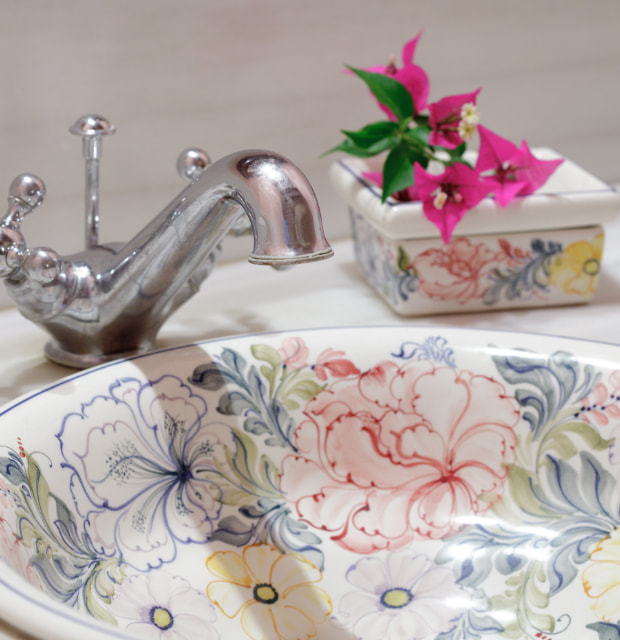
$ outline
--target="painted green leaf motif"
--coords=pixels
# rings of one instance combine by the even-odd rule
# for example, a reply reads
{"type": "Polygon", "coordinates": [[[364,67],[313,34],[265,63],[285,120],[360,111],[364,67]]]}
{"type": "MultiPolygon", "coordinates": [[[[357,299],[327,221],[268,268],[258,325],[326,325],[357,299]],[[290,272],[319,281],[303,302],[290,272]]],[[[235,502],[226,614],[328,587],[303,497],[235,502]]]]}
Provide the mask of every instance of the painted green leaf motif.
{"type": "Polygon", "coordinates": [[[409,256],[402,246],[399,245],[397,259],[396,263],[399,270],[406,273],[414,270],[411,264],[411,260],[409,256]]]}
{"type": "Polygon", "coordinates": [[[319,384],[314,377],[303,377],[299,376],[292,387],[286,389],[284,393],[280,394],[280,400],[287,409],[293,410],[299,408],[300,404],[291,397],[295,396],[304,402],[307,402],[316,396],[319,392],[325,388],[325,385],[319,384]]]}
{"type": "Polygon", "coordinates": [[[539,485],[538,479],[533,477],[529,471],[517,465],[513,465],[510,469],[508,480],[508,488],[512,499],[517,506],[525,513],[547,519],[553,519],[557,516],[557,512],[553,509],[547,507],[545,503],[541,501],[539,496],[533,489],[539,485]]]}
{"type": "Polygon", "coordinates": [[[251,352],[254,357],[259,360],[264,361],[270,364],[272,368],[279,367],[282,363],[282,359],[277,350],[272,346],[265,344],[253,344],[251,347],[251,352]]]}
{"type": "Polygon", "coordinates": [[[114,594],[116,585],[122,583],[125,576],[125,567],[119,563],[117,558],[110,558],[97,563],[95,570],[91,571],[84,585],[84,600],[86,608],[91,615],[105,622],[115,624],[116,620],[108,611],[103,603],[108,604],[110,603],[114,594]]]}
{"type": "Polygon", "coordinates": [[[251,347],[252,354],[256,359],[267,363],[267,365],[260,366],[260,371],[269,384],[269,396],[271,397],[273,394],[278,374],[282,368],[282,359],[277,350],[269,345],[263,344],[253,344],[251,347]]]}
{"type": "Polygon", "coordinates": [[[256,497],[263,498],[280,498],[280,493],[277,488],[279,483],[279,469],[266,454],[260,454],[255,439],[234,428],[235,450],[227,452],[227,461],[229,466],[234,472],[236,477],[232,483],[233,493],[228,488],[224,494],[225,503],[234,506],[252,503],[256,497]]]}
{"type": "Polygon", "coordinates": [[[552,633],[555,627],[555,620],[553,616],[539,612],[548,606],[549,597],[543,586],[546,580],[546,576],[543,563],[534,562],[524,571],[510,576],[506,581],[506,589],[504,593],[492,596],[490,600],[490,609],[503,612],[508,611],[515,612],[516,616],[513,620],[505,624],[501,636],[510,639],[530,639],[536,632],[552,633]]]}
{"type": "Polygon", "coordinates": [[[559,455],[560,458],[567,460],[573,457],[585,448],[594,451],[599,451],[608,450],[614,439],[606,439],[602,437],[598,430],[591,425],[583,422],[574,421],[557,425],[547,433],[540,449],[540,455],[553,452],[559,455]]]}

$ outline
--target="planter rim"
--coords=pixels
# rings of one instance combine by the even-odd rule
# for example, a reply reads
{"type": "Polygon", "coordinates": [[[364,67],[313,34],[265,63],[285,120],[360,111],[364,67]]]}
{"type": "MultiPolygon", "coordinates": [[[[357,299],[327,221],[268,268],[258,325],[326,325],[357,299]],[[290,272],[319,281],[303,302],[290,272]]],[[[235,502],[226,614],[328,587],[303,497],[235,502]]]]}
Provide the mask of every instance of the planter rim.
{"type": "MultiPolygon", "coordinates": [[[[531,151],[540,159],[564,159],[562,163],[543,187],[533,194],[515,198],[507,207],[501,208],[492,197],[488,197],[466,213],[455,229],[454,237],[472,235],[529,231],[590,226],[607,223],[616,218],[620,212],[620,192],[591,174],[573,162],[549,148],[536,148],[531,151]]],[[[390,198],[385,203],[381,203],[381,189],[362,176],[362,172],[379,170],[378,159],[345,158],[332,164],[329,173],[330,181],[340,197],[388,237],[394,239],[440,237],[439,231],[424,215],[420,202],[402,203],[390,198]]]]}

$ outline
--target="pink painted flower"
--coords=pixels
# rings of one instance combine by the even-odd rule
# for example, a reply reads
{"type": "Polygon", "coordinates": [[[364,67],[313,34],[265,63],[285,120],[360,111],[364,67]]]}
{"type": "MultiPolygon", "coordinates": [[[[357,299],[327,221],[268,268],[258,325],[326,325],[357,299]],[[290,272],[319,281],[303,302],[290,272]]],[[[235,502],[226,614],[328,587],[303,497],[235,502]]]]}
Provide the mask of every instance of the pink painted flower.
{"type": "Polygon", "coordinates": [[[476,169],[491,186],[495,198],[502,208],[518,195],[526,195],[534,192],[543,185],[562,162],[562,160],[539,160],[531,152],[525,140],[519,148],[508,140],[503,138],[484,127],[479,126],[480,146],[476,169]]]}
{"type": "Polygon", "coordinates": [[[609,377],[607,381],[598,383],[588,396],[584,397],[581,401],[581,405],[577,414],[584,421],[600,427],[606,427],[610,425],[620,425],[620,371],[614,371],[609,377]]]}
{"type": "Polygon", "coordinates": [[[478,120],[478,112],[476,106],[477,96],[481,89],[473,92],[445,97],[438,101],[429,105],[429,124],[432,130],[429,136],[429,143],[450,149],[455,148],[470,140],[475,131],[478,120]]]}
{"type": "Polygon", "coordinates": [[[292,337],[283,339],[282,347],[277,351],[282,359],[282,363],[288,367],[294,369],[298,369],[307,366],[307,359],[309,354],[309,350],[303,339],[298,337],[292,337]]]}
{"type": "Polygon", "coordinates": [[[3,561],[29,583],[42,591],[44,588],[38,573],[31,563],[30,558],[30,552],[23,542],[16,535],[13,529],[5,519],[0,516],[0,560],[3,561]]]}
{"type": "MultiPolygon", "coordinates": [[[[403,46],[402,53],[402,57],[403,67],[399,69],[393,59],[387,66],[376,66],[368,68],[365,70],[377,73],[381,73],[391,77],[403,84],[411,95],[414,106],[414,112],[418,113],[426,107],[430,87],[428,77],[426,73],[420,66],[413,64],[413,58],[418,41],[422,35],[421,31],[415,38],[409,41],[403,46]]],[[[380,108],[387,114],[390,119],[397,120],[389,108],[380,104],[380,108]]]]}
{"type": "Polygon", "coordinates": [[[339,351],[328,348],[320,354],[313,369],[318,379],[324,381],[328,379],[328,374],[332,376],[341,378],[351,375],[356,375],[360,373],[359,369],[355,366],[353,362],[343,357],[346,353],[343,351],[339,351]]]}
{"type": "Polygon", "coordinates": [[[15,501],[13,493],[4,479],[0,477],[0,520],[5,514],[5,513],[14,511],[15,507],[15,501]]]}
{"type": "Polygon", "coordinates": [[[447,167],[441,175],[433,175],[424,170],[417,162],[414,167],[415,182],[418,194],[423,204],[423,208],[426,218],[437,226],[445,243],[449,243],[452,234],[455,227],[462,218],[465,212],[477,205],[493,189],[489,183],[481,180],[477,172],[470,167],[462,163],[456,163],[447,167]]]}
{"type": "Polygon", "coordinates": [[[502,251],[493,252],[485,243],[472,244],[467,237],[456,239],[440,248],[431,248],[417,255],[412,264],[418,276],[418,292],[423,296],[433,299],[463,303],[473,299],[481,299],[488,287],[490,274],[501,264],[508,262],[506,254],[502,251]]]}
{"type": "Polygon", "coordinates": [[[434,364],[424,360],[402,364],[386,361],[361,374],[336,381],[310,401],[304,411],[308,418],[297,427],[294,440],[299,452],[284,459],[280,486],[302,520],[325,531],[342,546],[358,553],[401,548],[419,536],[437,539],[460,529],[465,521],[488,509],[502,493],[516,441],[514,428],[519,419],[519,405],[506,391],[502,384],[487,377],[434,364]]]}

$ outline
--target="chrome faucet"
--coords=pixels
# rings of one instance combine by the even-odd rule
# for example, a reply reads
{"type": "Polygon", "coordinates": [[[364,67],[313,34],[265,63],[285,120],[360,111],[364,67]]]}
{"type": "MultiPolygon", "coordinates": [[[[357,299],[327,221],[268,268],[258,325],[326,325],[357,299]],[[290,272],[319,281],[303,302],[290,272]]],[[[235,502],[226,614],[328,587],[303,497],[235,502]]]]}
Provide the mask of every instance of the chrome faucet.
{"type": "Polygon", "coordinates": [[[156,334],[169,316],[198,290],[200,283],[211,273],[223,237],[241,223],[247,213],[255,241],[249,262],[277,266],[329,258],[333,252],[324,236],[319,208],[312,188],[298,167],[280,155],[262,150],[249,150],[233,153],[211,164],[206,153],[196,149],[185,150],[176,165],[190,183],[153,220],[128,243],[99,244],[98,176],[102,137],[114,132],[114,127],[102,116],[90,115],[79,119],[69,130],[83,137],[83,151],[86,163],[86,250],[63,258],[47,247],[28,248],[19,227],[23,218],[42,203],[46,190],[42,179],[30,174],[19,175],[10,185],[8,213],[0,224],[0,273],[19,311],[51,334],[44,351],[50,360],[78,369],[156,348],[156,334]]]}

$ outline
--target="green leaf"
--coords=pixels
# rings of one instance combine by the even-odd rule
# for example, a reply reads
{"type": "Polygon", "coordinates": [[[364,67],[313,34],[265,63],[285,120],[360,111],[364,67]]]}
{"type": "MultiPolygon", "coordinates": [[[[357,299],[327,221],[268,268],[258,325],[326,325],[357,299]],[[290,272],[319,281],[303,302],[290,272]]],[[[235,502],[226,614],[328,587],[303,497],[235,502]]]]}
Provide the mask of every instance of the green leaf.
{"type": "Polygon", "coordinates": [[[413,144],[425,148],[429,146],[429,135],[431,131],[430,127],[424,126],[418,126],[414,128],[410,128],[406,131],[405,136],[413,144]]]}
{"type": "Polygon", "coordinates": [[[399,121],[407,120],[413,117],[414,113],[414,107],[413,100],[409,92],[402,83],[390,77],[383,74],[370,72],[348,66],[350,70],[363,80],[377,100],[392,111],[399,121]]]}
{"type": "Polygon", "coordinates": [[[411,161],[410,152],[406,141],[401,141],[388,155],[385,161],[383,169],[383,185],[382,202],[385,202],[390,195],[407,188],[414,184],[413,162],[411,161]]]}
{"type": "Polygon", "coordinates": [[[398,132],[398,125],[390,121],[379,121],[368,125],[357,131],[352,131],[342,130],[342,133],[354,143],[358,148],[369,149],[378,144],[383,143],[387,140],[391,142],[395,140],[398,132]]]}
{"type": "Polygon", "coordinates": [[[347,138],[343,142],[323,153],[321,157],[328,155],[335,152],[342,152],[356,157],[365,158],[369,158],[375,156],[376,152],[373,150],[370,151],[356,146],[351,140],[347,138]]]}
{"type": "Polygon", "coordinates": [[[453,149],[449,149],[447,150],[451,158],[458,158],[462,157],[466,150],[467,146],[465,142],[453,149]]]}

